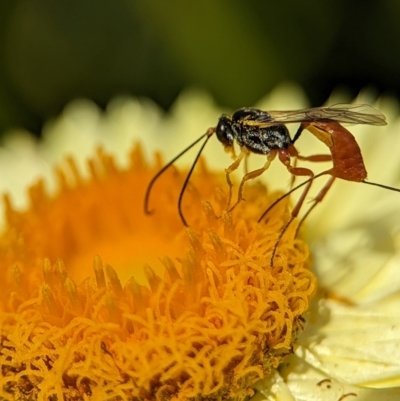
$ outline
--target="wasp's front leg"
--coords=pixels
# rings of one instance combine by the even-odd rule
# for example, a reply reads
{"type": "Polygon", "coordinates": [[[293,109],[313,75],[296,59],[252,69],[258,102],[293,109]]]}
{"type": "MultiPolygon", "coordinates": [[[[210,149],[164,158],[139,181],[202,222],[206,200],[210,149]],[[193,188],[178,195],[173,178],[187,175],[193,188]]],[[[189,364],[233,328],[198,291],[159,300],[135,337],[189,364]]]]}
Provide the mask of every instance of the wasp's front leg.
{"type": "Polygon", "coordinates": [[[267,156],[267,161],[262,168],[257,169],[248,173],[244,175],[239,186],[238,193],[238,197],[236,203],[227,211],[232,212],[239,203],[243,200],[244,200],[243,195],[243,190],[245,182],[249,180],[254,179],[258,177],[264,173],[269,167],[271,163],[274,159],[276,155],[276,151],[271,151],[267,156]]]}
{"type": "Polygon", "coordinates": [[[228,196],[227,209],[229,209],[232,197],[232,192],[233,184],[230,178],[230,174],[236,170],[240,165],[243,159],[247,157],[249,153],[247,149],[246,148],[242,148],[239,155],[235,158],[234,162],[226,169],[225,168],[226,180],[227,181],[229,188],[229,192],[228,196]]]}

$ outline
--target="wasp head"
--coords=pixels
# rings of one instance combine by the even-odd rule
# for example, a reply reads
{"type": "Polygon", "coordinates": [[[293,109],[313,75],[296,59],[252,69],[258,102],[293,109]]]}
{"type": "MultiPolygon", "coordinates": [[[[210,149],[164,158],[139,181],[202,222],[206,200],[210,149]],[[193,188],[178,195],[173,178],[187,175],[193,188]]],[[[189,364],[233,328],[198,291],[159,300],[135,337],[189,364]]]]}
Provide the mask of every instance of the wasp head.
{"type": "Polygon", "coordinates": [[[227,115],[223,115],[219,118],[218,123],[216,129],[216,134],[219,141],[226,147],[230,147],[234,144],[233,143],[235,136],[234,137],[233,123],[231,117],[227,115]]]}

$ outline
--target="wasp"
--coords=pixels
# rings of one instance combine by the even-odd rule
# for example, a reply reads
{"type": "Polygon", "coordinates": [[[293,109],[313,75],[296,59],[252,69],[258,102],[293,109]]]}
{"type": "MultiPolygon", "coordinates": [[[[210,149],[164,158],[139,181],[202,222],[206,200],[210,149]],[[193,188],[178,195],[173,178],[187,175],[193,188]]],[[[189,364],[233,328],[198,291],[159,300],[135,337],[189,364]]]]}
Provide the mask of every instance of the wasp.
{"type": "Polygon", "coordinates": [[[254,108],[242,108],[229,115],[225,114],[221,115],[216,126],[210,128],[201,136],[177,155],[158,172],[149,183],[145,196],[144,207],[146,213],[150,215],[149,204],[150,194],[154,184],[161,174],[183,155],[202,140],[204,140],[184,181],[178,200],[178,212],[184,225],[188,226],[182,211],[182,201],[185,190],[198,160],[208,141],[214,134],[226,150],[233,155],[234,161],[226,170],[226,179],[229,186],[229,206],[231,198],[232,186],[230,174],[237,169],[243,160],[251,153],[266,155],[266,161],[262,167],[244,175],[239,186],[237,202],[227,210],[232,211],[243,198],[242,193],[245,182],[261,175],[268,169],[272,161],[277,157],[293,177],[307,177],[305,181],[281,197],[260,216],[259,223],[272,207],[295,190],[304,185],[304,189],[292,211],[290,219],[282,229],[273,253],[272,260],[280,240],[292,221],[297,217],[315,178],[325,175],[331,176],[315,199],[300,223],[326,195],[336,178],[378,186],[387,189],[400,192],[399,189],[372,182],[366,180],[367,174],[360,148],[354,137],[342,124],[362,124],[382,126],[387,124],[385,116],[377,110],[366,104],[337,104],[330,106],[287,111],[265,111],[254,108]],[[300,155],[295,145],[305,129],[328,147],[330,153],[307,156],[300,155]],[[316,162],[331,161],[333,167],[317,175],[309,168],[296,166],[297,160],[316,162]],[[287,126],[292,123],[300,123],[299,127],[292,139],[287,126]],[[235,141],[240,149],[240,153],[236,156],[234,148],[235,141]]]}

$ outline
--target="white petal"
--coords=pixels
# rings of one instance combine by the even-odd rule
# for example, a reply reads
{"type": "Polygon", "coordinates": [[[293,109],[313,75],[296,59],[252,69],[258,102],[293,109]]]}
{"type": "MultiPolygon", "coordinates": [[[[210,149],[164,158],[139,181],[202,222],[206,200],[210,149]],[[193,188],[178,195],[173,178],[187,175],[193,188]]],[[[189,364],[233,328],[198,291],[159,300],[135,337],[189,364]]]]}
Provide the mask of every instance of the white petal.
{"type": "MultiPolygon", "coordinates": [[[[0,193],[10,193],[13,204],[19,208],[23,208],[27,206],[27,185],[32,184],[40,178],[52,176],[52,169],[43,159],[38,152],[38,144],[36,140],[32,135],[25,131],[19,130],[15,130],[8,133],[4,139],[4,147],[0,149],[0,169],[1,173],[0,186],[0,193]]],[[[4,214],[0,211],[1,221],[4,214]]],[[[2,209],[2,202],[0,202],[1,206],[2,209]]]]}
{"type": "Polygon", "coordinates": [[[372,387],[387,387],[400,386],[400,317],[398,313],[398,307],[400,300],[400,292],[396,295],[385,299],[380,307],[379,303],[374,303],[374,308],[359,306],[347,306],[331,300],[320,300],[318,313],[311,316],[310,323],[306,328],[306,332],[300,337],[298,342],[301,346],[296,351],[296,355],[329,377],[356,385],[372,387]]]}
{"type": "Polygon", "coordinates": [[[399,399],[400,393],[400,388],[375,389],[356,386],[350,384],[344,380],[337,380],[326,375],[304,362],[294,356],[289,358],[281,372],[289,389],[293,395],[296,401],[337,401],[341,400],[352,401],[350,400],[359,401],[363,400],[368,401],[394,401],[399,399]]]}
{"type": "Polygon", "coordinates": [[[356,228],[350,228],[332,233],[319,243],[314,243],[315,269],[321,285],[342,296],[348,298],[356,303],[369,303],[400,290],[400,277],[398,273],[400,264],[400,247],[390,235],[390,229],[382,222],[376,224],[375,229],[369,229],[367,223],[356,228]]]}
{"type": "Polygon", "coordinates": [[[49,122],[44,126],[43,133],[43,140],[45,144],[42,149],[42,154],[45,160],[52,165],[59,163],[68,156],[73,156],[81,170],[85,170],[87,158],[91,156],[97,143],[97,136],[101,128],[101,112],[93,102],[86,100],[75,100],[65,107],[61,115],[55,120],[49,122]]]}
{"type": "Polygon", "coordinates": [[[262,380],[257,383],[255,387],[256,392],[257,392],[255,396],[251,398],[251,401],[260,401],[264,400],[269,401],[296,401],[296,400],[285,382],[282,377],[277,371],[273,371],[269,376],[262,380]]]}

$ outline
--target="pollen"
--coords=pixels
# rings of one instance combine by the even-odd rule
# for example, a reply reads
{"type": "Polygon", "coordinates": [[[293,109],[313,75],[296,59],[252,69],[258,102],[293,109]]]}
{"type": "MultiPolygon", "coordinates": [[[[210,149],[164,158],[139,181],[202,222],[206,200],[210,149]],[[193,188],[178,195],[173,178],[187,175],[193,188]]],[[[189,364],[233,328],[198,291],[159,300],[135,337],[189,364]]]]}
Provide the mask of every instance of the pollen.
{"type": "Polygon", "coordinates": [[[88,163],[89,177],[82,175],[71,158],[56,170],[58,185],[55,193],[49,194],[42,180],[29,189],[29,206],[25,211],[16,210],[8,196],[4,197],[6,223],[0,238],[0,258],[2,273],[0,284],[0,398],[8,400],[117,400],[243,400],[252,394],[252,387],[256,381],[268,375],[293,349],[316,286],[316,280],[311,272],[307,245],[295,237],[294,226],[282,237],[271,267],[271,255],[281,229],[288,218],[288,205],[282,202],[269,213],[266,221],[257,224],[258,215],[279,196],[270,193],[260,184],[248,184],[244,194],[245,200],[231,213],[227,213],[227,186],[224,175],[212,172],[202,163],[185,192],[182,208],[190,228],[183,227],[177,209],[177,200],[186,172],[171,167],[156,184],[151,199],[152,215],[143,213],[143,200],[147,185],[161,164],[160,156],[153,167],[145,162],[140,146],[136,146],[131,153],[129,168],[119,168],[112,157],[100,149],[88,163]]]}

